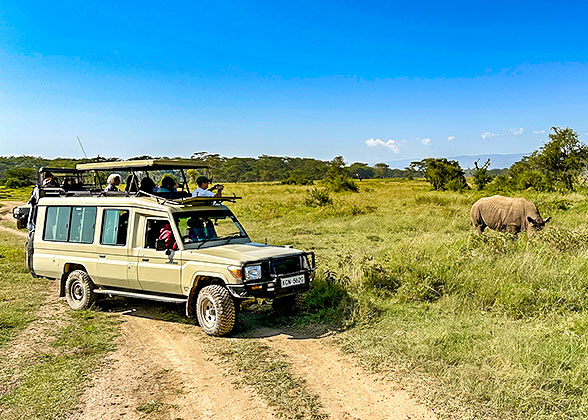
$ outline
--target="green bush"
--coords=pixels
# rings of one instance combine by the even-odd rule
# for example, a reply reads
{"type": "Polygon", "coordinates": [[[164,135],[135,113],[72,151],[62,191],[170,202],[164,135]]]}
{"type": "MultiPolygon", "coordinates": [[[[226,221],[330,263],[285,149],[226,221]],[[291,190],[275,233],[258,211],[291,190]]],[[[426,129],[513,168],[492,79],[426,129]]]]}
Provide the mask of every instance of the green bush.
{"type": "Polygon", "coordinates": [[[325,184],[330,191],[337,192],[344,192],[349,191],[354,192],[358,192],[359,188],[355,181],[350,178],[343,176],[335,176],[327,182],[325,184]]]}
{"type": "Polygon", "coordinates": [[[457,192],[461,192],[466,190],[470,188],[469,187],[464,181],[466,180],[460,178],[458,179],[453,179],[449,181],[445,184],[445,189],[451,191],[457,192]]]}
{"type": "Polygon", "coordinates": [[[327,190],[324,189],[313,188],[307,191],[307,196],[305,199],[305,205],[311,207],[322,207],[334,204],[327,190]]]}

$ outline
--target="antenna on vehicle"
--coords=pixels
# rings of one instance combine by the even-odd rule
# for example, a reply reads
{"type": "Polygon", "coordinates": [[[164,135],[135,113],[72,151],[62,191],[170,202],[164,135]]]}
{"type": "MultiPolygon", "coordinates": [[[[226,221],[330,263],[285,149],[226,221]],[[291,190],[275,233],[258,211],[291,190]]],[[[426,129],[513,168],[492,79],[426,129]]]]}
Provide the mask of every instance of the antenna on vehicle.
{"type": "Polygon", "coordinates": [[[88,159],[88,157],[82,143],[82,142],[78,135],[77,138],[77,139],[81,148],[85,158],[88,159]]]}

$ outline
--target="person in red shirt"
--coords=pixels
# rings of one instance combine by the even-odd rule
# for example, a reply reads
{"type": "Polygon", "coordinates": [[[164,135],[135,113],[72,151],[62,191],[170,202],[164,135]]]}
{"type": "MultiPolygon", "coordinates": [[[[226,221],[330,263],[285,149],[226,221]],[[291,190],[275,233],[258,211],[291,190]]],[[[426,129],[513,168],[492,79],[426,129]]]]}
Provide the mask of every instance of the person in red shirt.
{"type": "Polygon", "coordinates": [[[169,223],[166,223],[164,227],[162,229],[161,227],[159,238],[160,239],[164,241],[167,249],[175,250],[179,249],[178,248],[173,232],[169,223]]]}

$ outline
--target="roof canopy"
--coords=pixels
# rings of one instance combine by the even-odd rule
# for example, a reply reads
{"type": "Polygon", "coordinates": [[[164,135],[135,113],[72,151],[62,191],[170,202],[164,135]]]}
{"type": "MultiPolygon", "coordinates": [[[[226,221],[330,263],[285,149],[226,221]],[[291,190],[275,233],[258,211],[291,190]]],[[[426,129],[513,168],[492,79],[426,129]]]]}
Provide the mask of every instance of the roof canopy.
{"type": "Polygon", "coordinates": [[[123,161],[101,162],[79,164],[75,165],[78,170],[98,170],[102,171],[115,170],[161,170],[184,169],[190,169],[207,168],[207,166],[190,160],[170,159],[151,159],[149,160],[135,160],[123,161]]]}
{"type": "Polygon", "coordinates": [[[78,169],[70,168],[50,167],[41,167],[38,172],[40,173],[44,173],[48,172],[62,174],[74,174],[82,172],[78,169]]]}

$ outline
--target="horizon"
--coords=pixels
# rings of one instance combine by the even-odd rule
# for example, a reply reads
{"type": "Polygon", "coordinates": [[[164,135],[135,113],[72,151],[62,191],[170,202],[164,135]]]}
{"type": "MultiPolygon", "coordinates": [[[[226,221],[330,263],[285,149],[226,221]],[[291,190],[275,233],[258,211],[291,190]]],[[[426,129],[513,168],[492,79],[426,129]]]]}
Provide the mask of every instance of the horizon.
{"type": "Polygon", "coordinates": [[[583,21],[588,5],[572,3],[555,7],[549,2],[534,3],[532,7],[500,2],[485,7],[464,2],[404,4],[350,2],[300,3],[222,1],[212,5],[202,2],[179,2],[173,10],[137,2],[118,4],[92,1],[79,5],[7,1],[0,7],[0,155],[41,155],[50,158],[81,153],[76,137],[80,136],[89,155],[115,155],[126,158],[139,155],[187,156],[202,150],[226,156],[297,156],[328,160],[341,154],[347,162],[375,163],[461,155],[518,154],[520,150],[535,150],[547,141],[551,126],[572,127],[584,142],[588,137],[588,44],[583,21]]]}
{"type": "MultiPolygon", "coordinates": [[[[371,167],[379,163],[384,163],[389,165],[390,169],[405,169],[414,161],[418,161],[427,158],[445,158],[449,160],[457,160],[464,171],[470,169],[470,165],[464,165],[465,160],[481,159],[501,157],[506,158],[506,162],[512,162],[504,165],[495,165],[491,159],[489,169],[506,169],[511,166],[514,162],[519,160],[523,157],[529,155],[533,152],[526,152],[524,153],[502,154],[497,153],[491,154],[465,155],[453,156],[426,156],[423,158],[410,158],[388,161],[374,162],[374,163],[358,161],[345,161],[345,166],[350,166],[354,164],[366,164],[371,167]],[[406,164],[400,165],[401,161],[406,164]]],[[[49,157],[37,155],[0,155],[0,159],[15,159],[24,157],[28,157],[38,159],[57,160],[62,159],[66,160],[99,159],[113,159],[122,160],[133,159],[140,156],[150,156],[145,159],[182,159],[191,160],[190,156],[157,156],[143,155],[131,156],[124,159],[115,156],[77,157],[65,156],[49,157]]],[[[265,156],[282,158],[287,159],[314,159],[325,162],[331,161],[335,156],[329,159],[320,159],[315,157],[301,156],[293,156],[265,155],[265,156]]],[[[220,155],[221,158],[230,159],[236,158],[241,159],[258,159],[263,155],[253,156],[224,156],[220,155]]]]}

